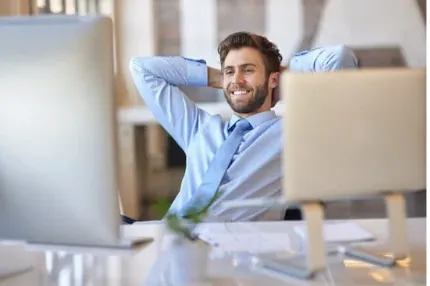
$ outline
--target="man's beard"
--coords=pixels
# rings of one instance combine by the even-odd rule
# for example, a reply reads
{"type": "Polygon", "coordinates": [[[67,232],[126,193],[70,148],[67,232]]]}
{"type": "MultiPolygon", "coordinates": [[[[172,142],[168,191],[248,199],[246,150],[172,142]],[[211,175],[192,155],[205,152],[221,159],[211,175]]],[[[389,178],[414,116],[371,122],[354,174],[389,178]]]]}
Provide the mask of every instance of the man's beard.
{"type": "Polygon", "coordinates": [[[224,95],[226,99],[226,100],[234,112],[244,114],[248,113],[252,113],[256,111],[263,105],[268,94],[268,80],[266,80],[264,84],[257,87],[253,92],[253,97],[247,105],[237,104],[235,105],[231,99],[230,91],[229,93],[224,90],[224,95]]]}

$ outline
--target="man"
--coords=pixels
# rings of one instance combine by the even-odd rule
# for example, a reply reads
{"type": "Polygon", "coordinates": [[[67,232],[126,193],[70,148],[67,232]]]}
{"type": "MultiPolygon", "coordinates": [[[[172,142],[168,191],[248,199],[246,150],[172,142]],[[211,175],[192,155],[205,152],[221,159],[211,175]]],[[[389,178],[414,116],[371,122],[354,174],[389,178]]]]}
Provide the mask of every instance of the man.
{"type": "MultiPolygon", "coordinates": [[[[239,32],[230,35],[220,43],[218,48],[221,64],[221,70],[208,67],[203,60],[196,60],[179,57],[136,57],[131,60],[130,67],[133,80],[145,102],[157,120],[174,139],[187,155],[186,168],[179,192],[169,211],[183,213],[193,205],[207,202],[220,189],[218,198],[210,208],[210,215],[220,221],[245,221],[262,219],[267,209],[261,208],[225,210],[220,205],[221,201],[257,198],[272,198],[280,196],[282,185],[281,154],[282,150],[281,121],[271,109],[276,103],[279,97],[278,87],[280,74],[282,57],[276,46],[264,37],[244,32],[239,32]],[[218,115],[211,115],[197,107],[178,87],[182,85],[197,86],[206,86],[223,89],[227,101],[234,113],[229,121],[225,121],[218,115]]],[[[291,71],[309,72],[332,71],[344,68],[355,68],[357,64],[354,55],[343,45],[306,51],[295,55],[288,66],[291,71]]]]}

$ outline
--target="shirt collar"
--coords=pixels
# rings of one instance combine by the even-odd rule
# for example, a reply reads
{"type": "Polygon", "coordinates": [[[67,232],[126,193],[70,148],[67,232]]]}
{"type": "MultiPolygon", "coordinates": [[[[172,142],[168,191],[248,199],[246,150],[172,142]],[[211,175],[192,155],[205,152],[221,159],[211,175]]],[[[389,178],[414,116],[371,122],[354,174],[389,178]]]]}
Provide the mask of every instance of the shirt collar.
{"type": "MultiPolygon", "coordinates": [[[[253,128],[253,129],[264,122],[272,119],[277,118],[276,113],[272,110],[268,111],[266,111],[258,113],[247,118],[246,118],[253,128]]],[[[231,131],[231,128],[242,118],[235,114],[233,114],[229,122],[228,129],[228,131],[231,131]]]]}

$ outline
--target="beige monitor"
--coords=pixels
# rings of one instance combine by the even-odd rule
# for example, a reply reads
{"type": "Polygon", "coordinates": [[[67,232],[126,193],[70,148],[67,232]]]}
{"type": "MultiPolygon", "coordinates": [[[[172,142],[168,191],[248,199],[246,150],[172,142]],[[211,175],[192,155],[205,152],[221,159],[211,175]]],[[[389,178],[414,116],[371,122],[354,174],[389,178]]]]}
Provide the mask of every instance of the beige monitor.
{"type": "Polygon", "coordinates": [[[284,196],[287,201],[294,202],[347,199],[376,195],[391,191],[402,192],[419,190],[426,188],[426,69],[402,69],[373,69],[311,74],[285,73],[281,78],[284,107],[284,196]]]}
{"type": "Polygon", "coordinates": [[[313,273],[326,267],[326,255],[322,228],[324,212],[318,201],[349,200],[378,196],[385,199],[388,221],[388,230],[392,259],[381,258],[374,255],[369,256],[358,251],[356,257],[375,264],[395,266],[395,260],[408,257],[408,239],[406,231],[406,213],[403,192],[415,191],[426,188],[426,69],[396,69],[351,70],[327,73],[306,74],[288,73],[282,75],[281,90],[284,100],[284,155],[283,159],[284,175],[284,200],[289,203],[299,204],[303,211],[308,234],[306,243],[308,251],[306,273],[313,273]]]}

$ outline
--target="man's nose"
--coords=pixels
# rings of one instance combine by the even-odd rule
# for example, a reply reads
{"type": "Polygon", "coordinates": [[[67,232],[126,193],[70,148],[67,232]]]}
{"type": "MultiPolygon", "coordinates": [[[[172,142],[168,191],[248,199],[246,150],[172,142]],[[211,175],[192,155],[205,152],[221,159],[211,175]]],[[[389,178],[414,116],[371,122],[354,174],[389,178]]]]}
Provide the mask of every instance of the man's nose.
{"type": "Polygon", "coordinates": [[[242,73],[243,72],[238,71],[236,72],[235,73],[233,77],[233,83],[237,84],[238,83],[243,83],[244,81],[244,77],[242,73]]]}

